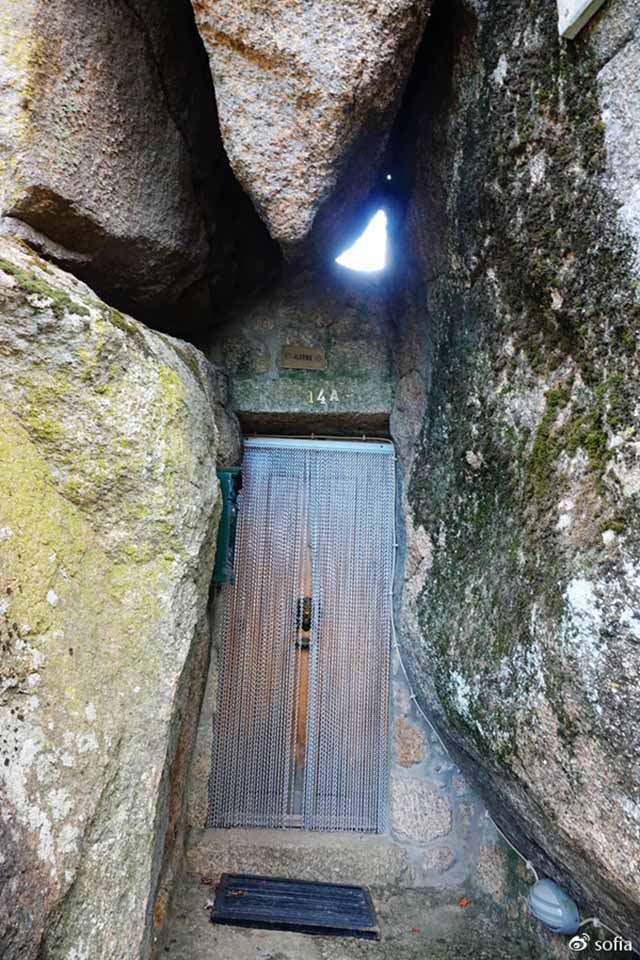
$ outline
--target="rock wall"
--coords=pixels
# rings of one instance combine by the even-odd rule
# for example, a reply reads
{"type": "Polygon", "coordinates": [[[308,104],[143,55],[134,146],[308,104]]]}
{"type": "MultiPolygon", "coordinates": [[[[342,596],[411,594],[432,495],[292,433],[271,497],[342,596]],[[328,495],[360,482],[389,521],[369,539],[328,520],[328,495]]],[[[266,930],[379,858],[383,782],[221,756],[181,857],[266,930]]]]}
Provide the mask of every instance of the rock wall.
{"type": "MultiPolygon", "coordinates": [[[[177,296],[205,273],[208,251],[205,224],[195,191],[188,145],[183,135],[145,24],[134,4],[115,0],[85,7],[80,15],[70,0],[28,0],[24,4],[4,3],[0,33],[0,68],[3,90],[0,190],[3,215],[17,219],[69,252],[54,248],[59,260],[82,269],[86,279],[142,302],[177,296]]],[[[173,4],[173,32],[180,33],[180,4],[173,4]]]]}
{"type": "Polygon", "coordinates": [[[164,900],[155,898],[178,856],[183,816],[183,789],[208,659],[207,600],[217,519],[215,380],[204,357],[188,344],[155,333],[99,301],[88,287],[41,260],[19,242],[0,240],[0,643],[0,827],[1,831],[0,952],[5,959],[131,960],[148,956],[155,928],[163,921],[164,900]]]}
{"type": "Polygon", "coordinates": [[[640,607],[638,327],[639,323],[637,181],[640,39],[637,2],[611,0],[575,42],[559,41],[554,7],[516,0],[436,5],[416,69],[416,80],[407,106],[418,141],[408,142],[403,171],[411,187],[406,238],[421,261],[429,297],[426,413],[408,479],[409,535],[403,645],[415,687],[500,822],[544,871],[569,886],[583,907],[638,942],[640,867],[639,703],[640,607]]]}
{"type": "Polygon", "coordinates": [[[192,0],[198,26],[210,58],[224,144],[236,175],[273,235],[289,252],[306,240],[320,208],[329,200],[339,183],[346,193],[332,197],[336,214],[364,197],[373,184],[395,112],[426,20],[429,4],[426,0],[358,0],[347,5],[334,2],[292,4],[283,0],[266,5],[208,0],[192,0]]]}

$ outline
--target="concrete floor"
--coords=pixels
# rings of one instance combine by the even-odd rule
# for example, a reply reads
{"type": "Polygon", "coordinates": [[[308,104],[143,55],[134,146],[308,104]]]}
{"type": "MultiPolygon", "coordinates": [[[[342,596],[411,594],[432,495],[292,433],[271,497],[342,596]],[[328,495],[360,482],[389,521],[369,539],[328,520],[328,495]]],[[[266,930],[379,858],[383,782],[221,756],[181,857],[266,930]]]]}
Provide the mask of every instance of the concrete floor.
{"type": "Polygon", "coordinates": [[[187,865],[174,900],[168,934],[158,956],[174,960],[406,960],[456,960],[467,957],[480,960],[542,960],[568,956],[566,941],[544,935],[539,925],[528,916],[524,900],[528,884],[523,879],[519,889],[506,890],[504,898],[483,891],[473,876],[457,886],[416,886],[411,866],[389,837],[305,833],[301,831],[205,830],[191,841],[187,865]],[[371,891],[383,936],[380,942],[343,938],[327,938],[275,931],[251,930],[210,924],[208,910],[221,872],[242,872],[350,883],[367,883],[371,891]],[[469,903],[463,907],[458,903],[464,897],[469,903]]]}

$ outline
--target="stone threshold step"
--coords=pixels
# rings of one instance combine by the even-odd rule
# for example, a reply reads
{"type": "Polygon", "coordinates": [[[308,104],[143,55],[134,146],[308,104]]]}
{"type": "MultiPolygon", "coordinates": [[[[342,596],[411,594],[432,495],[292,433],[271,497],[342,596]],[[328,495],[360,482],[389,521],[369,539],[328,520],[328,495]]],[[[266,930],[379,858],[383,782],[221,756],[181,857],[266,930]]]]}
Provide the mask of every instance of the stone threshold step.
{"type": "Polygon", "coordinates": [[[320,882],[335,882],[367,886],[373,890],[409,888],[415,884],[410,859],[410,851],[387,836],[382,835],[310,832],[297,830],[230,829],[208,829],[191,832],[187,850],[188,871],[202,882],[217,883],[222,873],[252,873],[320,882]]]}

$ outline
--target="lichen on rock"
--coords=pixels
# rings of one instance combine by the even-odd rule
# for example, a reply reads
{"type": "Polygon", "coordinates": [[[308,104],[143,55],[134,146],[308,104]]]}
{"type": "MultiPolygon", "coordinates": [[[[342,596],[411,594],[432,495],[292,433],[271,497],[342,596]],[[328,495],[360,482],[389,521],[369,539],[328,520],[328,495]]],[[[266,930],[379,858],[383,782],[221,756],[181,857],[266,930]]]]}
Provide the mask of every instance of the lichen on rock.
{"type": "Polygon", "coordinates": [[[426,411],[409,483],[410,531],[423,531],[431,543],[430,564],[406,597],[407,657],[415,683],[495,815],[545,871],[567,884],[581,903],[630,936],[638,936],[638,784],[633,772],[639,752],[637,699],[640,584],[638,577],[638,284],[633,235],[616,186],[630,173],[629,129],[617,130],[613,97],[635,116],[637,92],[626,66],[633,45],[625,47],[617,70],[602,65],[599,36],[625,18],[626,3],[611,4],[573,44],[558,40],[553,16],[520,3],[462,4],[435,12],[423,55],[427,64],[421,102],[415,185],[409,213],[410,235],[428,281],[430,354],[426,411]],[[446,78],[436,90],[435,72],[446,78]]]}
{"type": "Polygon", "coordinates": [[[151,911],[165,852],[166,819],[172,790],[171,767],[194,658],[203,647],[207,597],[217,517],[215,466],[217,436],[205,359],[193,348],[155,333],[106,307],[89,288],[33,255],[24,245],[0,240],[0,528],[0,640],[3,655],[0,676],[2,815],[4,871],[10,878],[0,898],[0,941],[7,960],[26,960],[44,949],[47,956],[138,957],[152,937],[151,911]]]}

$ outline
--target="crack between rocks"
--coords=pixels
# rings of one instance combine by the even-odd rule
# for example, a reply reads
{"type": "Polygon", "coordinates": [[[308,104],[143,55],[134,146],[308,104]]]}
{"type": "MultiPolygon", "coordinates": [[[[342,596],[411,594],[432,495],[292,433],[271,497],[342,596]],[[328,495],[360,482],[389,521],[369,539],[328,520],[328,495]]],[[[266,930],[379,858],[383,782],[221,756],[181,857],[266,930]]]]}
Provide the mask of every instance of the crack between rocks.
{"type": "Polygon", "coordinates": [[[632,30],[628,35],[626,35],[606,58],[602,62],[598,67],[596,76],[598,80],[601,73],[610,62],[617,57],[617,55],[633,42],[637,38],[632,30]]]}
{"type": "Polygon", "coordinates": [[[122,4],[130,13],[138,25],[150,60],[153,64],[159,80],[160,87],[167,112],[183,141],[190,158],[192,157],[192,153],[188,140],[184,131],[178,121],[171,108],[167,85],[158,59],[148,27],[144,19],[135,6],[133,0],[119,0],[122,4]]]}
{"type": "Polygon", "coordinates": [[[166,110],[183,143],[190,162],[192,187],[207,240],[209,251],[211,247],[208,224],[198,196],[198,190],[194,170],[193,152],[187,135],[173,111],[166,81],[146,22],[135,5],[135,0],[120,0],[121,4],[128,10],[140,30],[148,57],[152,63],[158,78],[159,84],[166,110]]]}

